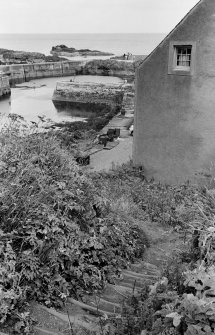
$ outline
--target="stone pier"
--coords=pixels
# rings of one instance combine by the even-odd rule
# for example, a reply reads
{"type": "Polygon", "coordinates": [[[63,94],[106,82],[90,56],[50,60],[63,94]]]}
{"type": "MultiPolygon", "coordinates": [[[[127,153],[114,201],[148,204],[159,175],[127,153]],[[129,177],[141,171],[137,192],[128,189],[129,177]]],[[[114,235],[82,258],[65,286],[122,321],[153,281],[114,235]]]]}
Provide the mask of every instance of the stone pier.
{"type": "Polygon", "coordinates": [[[123,85],[119,84],[106,84],[87,82],[79,83],[81,82],[58,82],[55,90],[52,99],[54,103],[68,103],[72,105],[77,106],[87,105],[88,107],[107,106],[117,108],[118,106],[120,109],[122,104],[124,93],[123,85]]]}

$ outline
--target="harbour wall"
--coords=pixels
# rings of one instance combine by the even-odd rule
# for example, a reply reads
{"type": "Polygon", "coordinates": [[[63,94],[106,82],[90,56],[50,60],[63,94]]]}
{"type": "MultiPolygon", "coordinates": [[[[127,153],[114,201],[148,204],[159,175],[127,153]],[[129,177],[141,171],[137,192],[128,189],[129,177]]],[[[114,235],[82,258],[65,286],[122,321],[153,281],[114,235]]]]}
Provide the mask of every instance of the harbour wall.
{"type": "Polygon", "coordinates": [[[6,76],[1,76],[0,74],[0,98],[6,95],[9,95],[11,92],[9,80],[10,79],[6,76]]]}
{"type": "Polygon", "coordinates": [[[114,60],[108,60],[105,64],[105,61],[98,60],[92,61],[72,61],[68,60],[68,61],[27,64],[5,65],[0,65],[0,70],[3,74],[8,76],[11,87],[13,87],[18,84],[32,80],[53,77],[60,77],[78,75],[95,75],[110,76],[114,76],[133,81],[134,79],[134,66],[130,63],[122,62],[118,62],[114,60]]]}
{"type": "Polygon", "coordinates": [[[25,82],[36,79],[46,78],[53,77],[59,77],[76,75],[81,74],[86,63],[85,61],[63,61],[61,62],[35,63],[33,64],[9,65],[4,65],[0,66],[0,72],[1,72],[8,77],[11,87],[13,87],[17,84],[25,82]]]}

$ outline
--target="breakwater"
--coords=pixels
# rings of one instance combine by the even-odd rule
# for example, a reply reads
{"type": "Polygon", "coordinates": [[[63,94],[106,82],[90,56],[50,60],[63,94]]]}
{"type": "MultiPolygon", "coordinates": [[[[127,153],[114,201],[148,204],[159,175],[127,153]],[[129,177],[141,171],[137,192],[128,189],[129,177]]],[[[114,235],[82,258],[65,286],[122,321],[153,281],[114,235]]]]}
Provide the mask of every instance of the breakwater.
{"type": "Polygon", "coordinates": [[[4,75],[8,76],[11,87],[21,83],[36,79],[48,78],[53,77],[59,77],[81,75],[97,75],[114,76],[133,81],[135,72],[134,64],[130,62],[125,62],[113,60],[100,60],[88,61],[84,60],[78,61],[69,61],[53,62],[41,63],[27,64],[5,65],[0,65],[0,70],[4,75]]]}
{"type": "Polygon", "coordinates": [[[0,72],[4,73],[8,77],[11,87],[13,87],[17,84],[25,82],[36,79],[46,78],[53,77],[61,77],[82,74],[86,61],[63,61],[61,62],[35,63],[33,64],[9,65],[4,65],[0,66],[0,72]]]}
{"type": "Polygon", "coordinates": [[[6,76],[1,76],[0,74],[0,97],[2,97],[11,93],[10,85],[9,82],[9,78],[6,76]]]}

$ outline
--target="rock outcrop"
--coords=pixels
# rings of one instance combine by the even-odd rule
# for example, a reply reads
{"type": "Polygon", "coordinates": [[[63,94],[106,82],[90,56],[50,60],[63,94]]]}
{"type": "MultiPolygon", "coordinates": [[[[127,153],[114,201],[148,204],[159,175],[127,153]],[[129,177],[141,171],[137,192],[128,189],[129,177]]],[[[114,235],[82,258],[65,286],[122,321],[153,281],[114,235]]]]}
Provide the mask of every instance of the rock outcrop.
{"type": "Polygon", "coordinates": [[[87,62],[83,70],[83,74],[88,75],[95,75],[112,76],[116,76],[124,79],[133,80],[135,76],[135,67],[133,62],[121,61],[116,60],[112,59],[111,60],[107,59],[109,60],[95,60],[87,62]]]}
{"type": "Polygon", "coordinates": [[[0,64],[4,65],[7,64],[19,64],[34,63],[55,62],[62,61],[62,58],[58,57],[57,55],[51,56],[47,56],[41,53],[35,52],[17,51],[6,49],[4,49],[0,48],[0,64]]]}
{"type": "Polygon", "coordinates": [[[78,50],[72,47],[68,47],[65,45],[56,45],[58,46],[53,46],[51,51],[50,53],[55,56],[63,56],[67,57],[82,56],[84,57],[89,56],[110,56],[114,55],[112,53],[95,50],[84,49],[80,49],[78,50]]]}

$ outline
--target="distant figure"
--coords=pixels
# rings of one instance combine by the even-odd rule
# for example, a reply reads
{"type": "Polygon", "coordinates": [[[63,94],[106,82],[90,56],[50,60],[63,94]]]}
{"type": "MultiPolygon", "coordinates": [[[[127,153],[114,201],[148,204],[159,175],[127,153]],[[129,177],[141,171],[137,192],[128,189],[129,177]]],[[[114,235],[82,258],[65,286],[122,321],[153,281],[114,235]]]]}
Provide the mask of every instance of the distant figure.
{"type": "Polygon", "coordinates": [[[124,79],[124,85],[127,84],[127,79],[124,79]]]}

